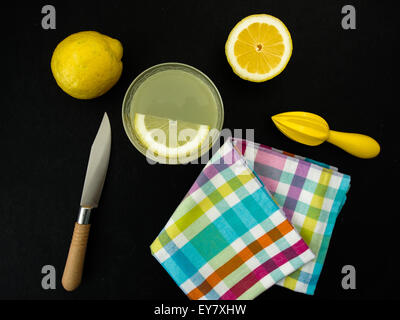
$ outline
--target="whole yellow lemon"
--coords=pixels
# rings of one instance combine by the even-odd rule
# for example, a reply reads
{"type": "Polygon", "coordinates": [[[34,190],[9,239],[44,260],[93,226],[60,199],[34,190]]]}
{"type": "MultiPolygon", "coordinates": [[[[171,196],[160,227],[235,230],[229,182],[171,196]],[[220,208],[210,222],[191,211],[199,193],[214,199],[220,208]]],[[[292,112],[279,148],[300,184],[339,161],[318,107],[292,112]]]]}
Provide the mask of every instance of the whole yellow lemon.
{"type": "Polygon", "coordinates": [[[94,31],[83,31],[71,35],[60,42],[54,51],[51,61],[51,68],[54,78],[62,90],[73,97],[80,99],[90,99],[98,97],[105,93],[116,84],[120,77],[122,72],[122,64],[121,60],[123,53],[123,48],[120,41],[94,31]]]}

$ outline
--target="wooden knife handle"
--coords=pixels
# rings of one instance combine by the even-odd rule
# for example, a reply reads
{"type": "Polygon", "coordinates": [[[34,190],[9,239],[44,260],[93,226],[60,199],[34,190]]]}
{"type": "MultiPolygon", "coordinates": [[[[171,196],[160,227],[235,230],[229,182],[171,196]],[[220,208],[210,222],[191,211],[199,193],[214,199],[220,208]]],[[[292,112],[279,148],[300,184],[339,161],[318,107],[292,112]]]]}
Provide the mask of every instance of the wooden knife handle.
{"type": "Polygon", "coordinates": [[[90,228],[90,224],[81,224],[75,223],[74,231],[73,234],[66,263],[62,279],[62,284],[66,291],[73,291],[79,286],[81,282],[84,263],[87,244],[90,228]]]}

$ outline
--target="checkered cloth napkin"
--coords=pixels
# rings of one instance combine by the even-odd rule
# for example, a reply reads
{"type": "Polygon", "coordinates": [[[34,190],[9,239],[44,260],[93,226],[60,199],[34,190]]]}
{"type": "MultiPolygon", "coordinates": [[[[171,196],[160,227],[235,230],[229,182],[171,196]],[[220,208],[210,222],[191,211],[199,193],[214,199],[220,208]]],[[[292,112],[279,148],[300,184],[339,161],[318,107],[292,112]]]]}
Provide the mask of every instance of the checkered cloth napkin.
{"type": "Polygon", "coordinates": [[[231,300],[238,299],[252,299],[314,258],[314,254],[288,221],[283,212],[272,198],[245,158],[236,148],[230,138],[215,154],[205,167],[184,199],[173,214],[171,218],[151,246],[152,253],[187,296],[191,299],[231,300]]]}
{"type": "Polygon", "coordinates": [[[269,192],[283,210],[287,218],[305,241],[317,258],[277,283],[289,289],[308,294],[314,294],[318,279],[321,272],[336,219],[346,199],[346,194],[350,186],[350,177],[338,172],[336,168],[305,158],[262,145],[243,140],[235,139],[234,144],[240,151],[248,163],[254,170],[269,192]]]}

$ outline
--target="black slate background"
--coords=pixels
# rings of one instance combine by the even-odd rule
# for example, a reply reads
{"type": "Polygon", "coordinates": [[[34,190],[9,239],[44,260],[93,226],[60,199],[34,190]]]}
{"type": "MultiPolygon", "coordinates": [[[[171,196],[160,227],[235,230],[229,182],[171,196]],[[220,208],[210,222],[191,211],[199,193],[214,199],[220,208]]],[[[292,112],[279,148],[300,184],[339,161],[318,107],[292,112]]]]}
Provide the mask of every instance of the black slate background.
{"type": "Polygon", "coordinates": [[[273,286],[256,300],[340,298],[344,299],[399,298],[397,287],[398,235],[397,180],[399,176],[396,126],[388,124],[396,115],[398,91],[396,86],[398,19],[392,2],[378,1],[207,1],[99,1],[87,1],[10,3],[2,5],[2,27],[0,117],[0,299],[158,299],[187,300],[184,295],[150,253],[149,246],[203,168],[199,165],[169,166],[148,164],[145,159],[130,143],[124,132],[121,119],[121,107],[123,96],[131,81],[142,71],[155,64],[172,61],[190,64],[206,73],[220,90],[225,106],[225,128],[254,128],[256,141],[334,165],[352,176],[352,184],[347,201],[337,221],[325,265],[314,298],[273,286]],[[87,101],[74,100],[59,89],[51,74],[50,59],[55,46],[68,35],[83,30],[96,30],[120,40],[124,47],[124,69],[121,79],[113,89],[98,99],[87,101]],[[231,71],[224,54],[224,44],[231,28],[242,18],[253,13],[269,13],[282,19],[291,33],[294,45],[293,55],[285,71],[275,79],[259,84],[243,81],[231,71]],[[113,139],[110,166],[99,209],[94,213],[82,286],[73,293],[64,292],[60,282],[79,202],[90,147],[105,110],[110,117],[113,139]],[[373,160],[357,159],[328,144],[317,147],[303,146],[284,137],[273,125],[270,115],[291,110],[311,111],[323,116],[334,130],[359,132],[371,135],[381,143],[382,153],[373,160]],[[55,265],[57,272],[57,289],[45,291],[41,287],[41,267],[46,264],[55,265]],[[57,30],[41,29],[41,7],[46,4],[54,4],[57,11],[57,30]],[[357,12],[357,30],[341,29],[341,8],[346,4],[355,5],[357,12]],[[341,268],[349,263],[357,269],[357,289],[344,291],[341,286],[341,268]]]}

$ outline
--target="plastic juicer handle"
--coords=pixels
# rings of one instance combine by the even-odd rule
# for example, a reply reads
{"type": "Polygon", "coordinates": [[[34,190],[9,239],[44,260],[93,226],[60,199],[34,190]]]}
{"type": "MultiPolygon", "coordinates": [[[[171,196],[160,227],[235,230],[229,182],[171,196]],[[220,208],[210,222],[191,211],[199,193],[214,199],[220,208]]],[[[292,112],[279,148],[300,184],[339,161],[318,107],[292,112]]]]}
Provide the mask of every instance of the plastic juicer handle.
{"type": "Polygon", "coordinates": [[[372,158],[378,155],[380,151],[380,147],[377,141],[370,137],[362,134],[341,132],[330,130],[329,135],[327,141],[335,145],[349,153],[357,157],[366,159],[368,158],[372,158]]]}

